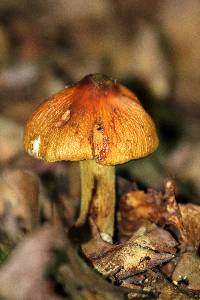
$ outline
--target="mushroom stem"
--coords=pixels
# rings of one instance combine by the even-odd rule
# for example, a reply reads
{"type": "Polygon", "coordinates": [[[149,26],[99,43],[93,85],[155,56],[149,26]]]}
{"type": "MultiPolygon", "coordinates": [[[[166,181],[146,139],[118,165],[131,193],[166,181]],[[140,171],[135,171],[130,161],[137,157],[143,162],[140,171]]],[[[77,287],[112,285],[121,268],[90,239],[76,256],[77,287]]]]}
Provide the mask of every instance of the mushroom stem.
{"type": "Polygon", "coordinates": [[[78,225],[84,224],[85,221],[88,216],[92,219],[97,226],[99,231],[102,238],[108,242],[112,242],[113,233],[114,229],[114,222],[115,200],[115,166],[105,166],[97,164],[94,160],[85,161],[80,161],[81,179],[81,192],[82,196],[80,214],[77,224],[78,225]]]}

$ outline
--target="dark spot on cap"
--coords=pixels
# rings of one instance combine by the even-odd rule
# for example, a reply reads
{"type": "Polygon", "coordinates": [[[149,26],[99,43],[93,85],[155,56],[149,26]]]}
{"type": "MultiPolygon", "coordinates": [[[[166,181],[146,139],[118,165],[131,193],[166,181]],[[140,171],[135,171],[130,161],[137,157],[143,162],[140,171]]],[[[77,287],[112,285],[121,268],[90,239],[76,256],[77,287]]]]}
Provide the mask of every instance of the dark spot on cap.
{"type": "Polygon", "coordinates": [[[118,89],[118,85],[116,81],[103,74],[98,73],[96,74],[91,74],[86,76],[80,81],[80,85],[92,85],[98,88],[106,90],[113,90],[113,91],[118,89]]]}

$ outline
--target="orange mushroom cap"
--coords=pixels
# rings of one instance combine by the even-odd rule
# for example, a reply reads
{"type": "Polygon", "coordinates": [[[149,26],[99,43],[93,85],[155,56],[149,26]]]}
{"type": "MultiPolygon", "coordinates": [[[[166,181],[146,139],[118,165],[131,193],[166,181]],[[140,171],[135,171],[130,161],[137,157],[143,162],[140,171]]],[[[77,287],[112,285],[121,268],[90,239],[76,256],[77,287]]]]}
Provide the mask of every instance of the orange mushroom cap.
{"type": "Polygon", "coordinates": [[[123,163],[133,159],[143,157],[153,152],[158,147],[158,139],[154,122],[148,114],[143,108],[136,96],[128,89],[105,76],[100,74],[95,74],[84,77],[81,81],[74,85],[65,89],[50,97],[36,109],[28,121],[25,129],[24,138],[24,143],[26,151],[30,154],[40,159],[51,161],[69,160],[73,161],[82,160],[94,160],[98,163],[104,165],[114,165],[123,163]]]}

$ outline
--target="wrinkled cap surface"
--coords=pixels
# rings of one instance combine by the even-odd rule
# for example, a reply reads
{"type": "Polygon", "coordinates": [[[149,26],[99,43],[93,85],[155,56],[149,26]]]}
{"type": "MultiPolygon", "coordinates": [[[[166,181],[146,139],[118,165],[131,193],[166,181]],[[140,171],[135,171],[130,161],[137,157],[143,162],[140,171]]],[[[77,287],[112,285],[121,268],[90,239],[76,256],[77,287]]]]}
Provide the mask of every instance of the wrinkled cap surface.
{"type": "Polygon", "coordinates": [[[50,97],[36,109],[29,119],[26,126],[24,136],[24,143],[26,151],[31,155],[37,158],[49,161],[72,160],[72,161],[83,160],[96,160],[97,163],[104,165],[112,165],[124,163],[130,160],[146,156],[154,151],[157,147],[158,143],[158,139],[154,122],[148,114],[143,108],[136,96],[128,89],[105,76],[100,74],[95,74],[84,77],[81,81],[74,85],[65,89],[50,97]]]}

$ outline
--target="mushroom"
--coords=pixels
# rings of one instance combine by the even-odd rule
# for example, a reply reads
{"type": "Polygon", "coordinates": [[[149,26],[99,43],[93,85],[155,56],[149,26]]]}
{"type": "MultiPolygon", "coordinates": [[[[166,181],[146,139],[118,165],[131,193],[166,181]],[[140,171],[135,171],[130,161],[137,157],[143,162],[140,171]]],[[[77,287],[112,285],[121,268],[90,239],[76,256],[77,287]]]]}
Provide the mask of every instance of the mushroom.
{"type": "Polygon", "coordinates": [[[82,195],[81,204],[80,215],[77,222],[78,226],[84,223],[88,215],[96,225],[102,238],[108,242],[112,241],[114,226],[115,196],[115,165],[124,163],[131,160],[143,157],[153,152],[157,147],[158,143],[158,139],[154,123],[137,98],[129,89],[104,75],[100,74],[93,74],[85,77],[75,85],[70,86],[50,97],[42,104],[37,108],[28,121],[25,129],[24,138],[24,143],[26,151],[31,155],[37,158],[51,162],[63,160],[80,161],[81,185],[81,191],[82,195]]]}

